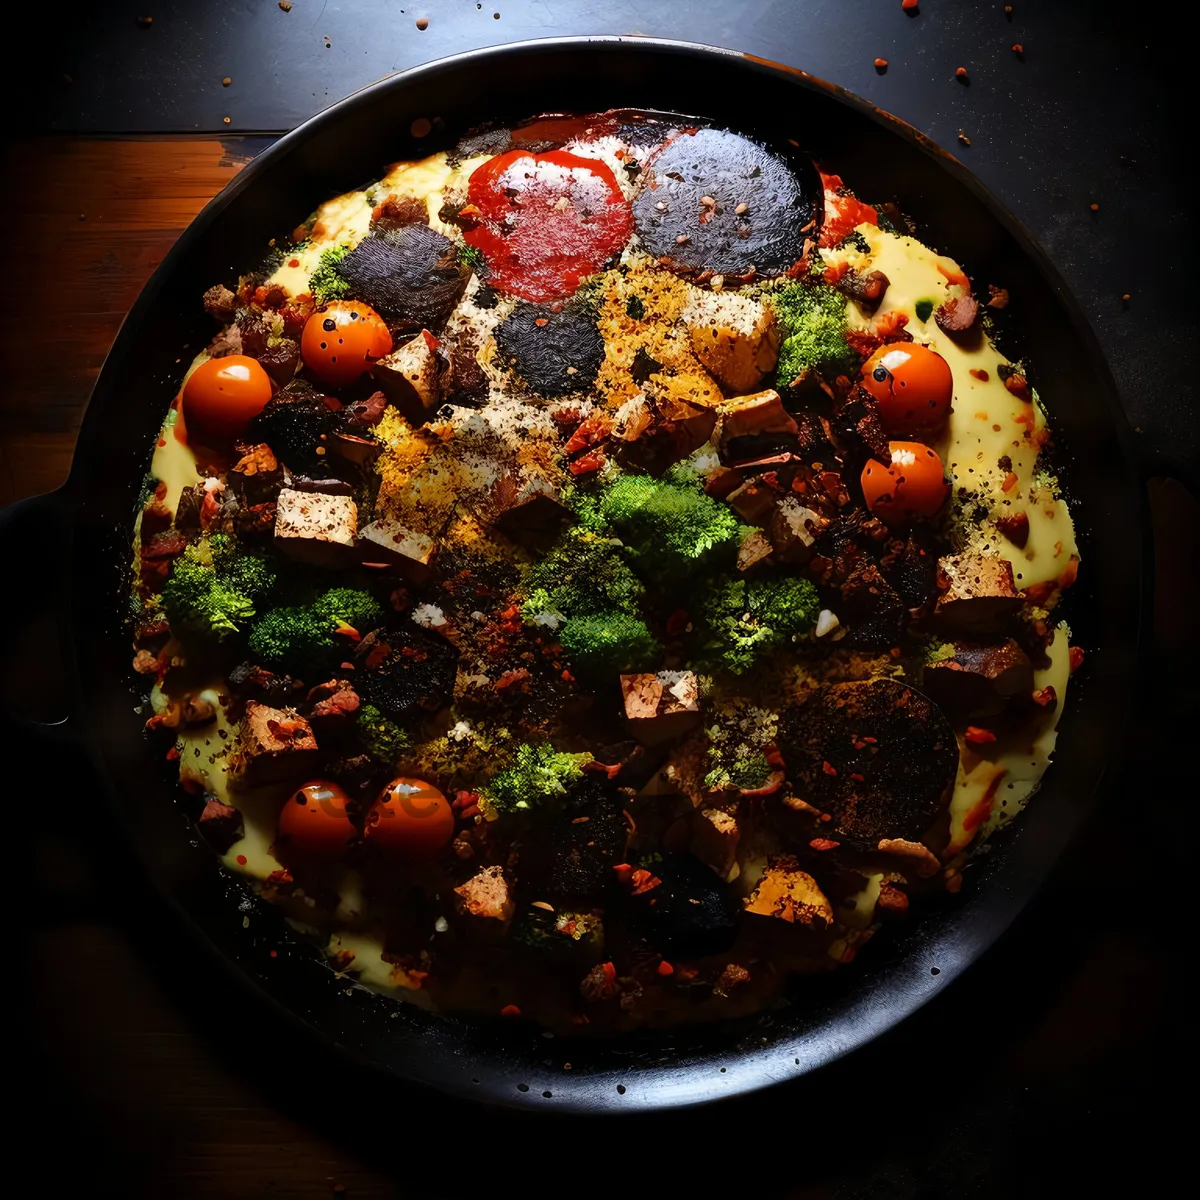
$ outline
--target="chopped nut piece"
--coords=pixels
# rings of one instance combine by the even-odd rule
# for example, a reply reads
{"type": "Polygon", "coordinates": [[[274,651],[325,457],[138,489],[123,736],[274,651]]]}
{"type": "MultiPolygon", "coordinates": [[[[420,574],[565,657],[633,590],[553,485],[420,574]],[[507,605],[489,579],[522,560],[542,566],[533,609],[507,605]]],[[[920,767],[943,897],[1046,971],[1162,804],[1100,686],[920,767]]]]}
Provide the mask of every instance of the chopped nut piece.
{"type": "Polygon", "coordinates": [[[323,567],[347,566],[353,560],[358,508],[350,497],[284,488],[279,492],[275,525],[275,544],[279,550],[299,560],[323,567]]]}
{"type": "Polygon", "coordinates": [[[506,932],[515,910],[515,902],[502,868],[497,865],[486,868],[462,885],[454,889],[457,914],[465,920],[469,934],[487,940],[502,938],[506,932]]]}
{"type": "Polygon", "coordinates": [[[700,723],[697,677],[691,671],[664,671],[656,674],[634,674],[620,676],[626,721],[632,733],[645,744],[655,744],[681,736],[700,723]]]}

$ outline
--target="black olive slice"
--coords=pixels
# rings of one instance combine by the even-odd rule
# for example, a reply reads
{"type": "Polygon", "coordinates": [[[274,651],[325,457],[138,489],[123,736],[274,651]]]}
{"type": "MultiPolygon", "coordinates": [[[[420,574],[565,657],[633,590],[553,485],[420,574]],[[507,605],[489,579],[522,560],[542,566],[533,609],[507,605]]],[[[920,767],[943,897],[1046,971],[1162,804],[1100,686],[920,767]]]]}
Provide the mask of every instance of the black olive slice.
{"type": "Polygon", "coordinates": [[[596,326],[595,315],[587,305],[576,303],[567,305],[557,312],[547,305],[520,303],[495,331],[495,341],[503,360],[526,384],[533,393],[546,398],[553,398],[588,388],[595,380],[604,358],[604,341],[596,326]]]}

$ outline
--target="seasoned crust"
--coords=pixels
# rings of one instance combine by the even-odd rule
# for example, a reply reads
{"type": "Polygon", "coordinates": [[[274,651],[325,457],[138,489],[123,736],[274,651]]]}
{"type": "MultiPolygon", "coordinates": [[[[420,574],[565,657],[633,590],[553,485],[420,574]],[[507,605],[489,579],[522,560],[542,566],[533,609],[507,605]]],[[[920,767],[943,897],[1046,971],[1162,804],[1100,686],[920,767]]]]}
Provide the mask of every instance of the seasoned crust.
{"type": "Polygon", "coordinates": [[[832,834],[871,846],[886,838],[920,839],[943,808],[956,775],[959,752],[952,728],[939,707],[911,686],[888,678],[867,681],[828,684],[818,688],[804,704],[791,708],[780,718],[777,739],[793,783],[802,799],[833,816],[832,834]]]}

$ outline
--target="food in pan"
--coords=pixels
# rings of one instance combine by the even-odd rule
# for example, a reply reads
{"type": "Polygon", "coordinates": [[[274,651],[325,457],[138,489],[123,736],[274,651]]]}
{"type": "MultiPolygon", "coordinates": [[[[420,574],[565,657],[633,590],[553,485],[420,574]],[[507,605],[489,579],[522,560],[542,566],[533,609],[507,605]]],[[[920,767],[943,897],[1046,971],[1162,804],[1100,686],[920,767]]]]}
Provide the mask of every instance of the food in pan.
{"type": "Polygon", "coordinates": [[[217,330],[187,371],[158,438],[134,541],[134,667],[152,683],[147,725],[160,752],[175,760],[199,826],[228,869],[245,876],[350,979],[429,1009],[528,1018],[560,1032],[605,1031],[745,1014],[782,1002],[812,974],[846,964],[914,908],[963,885],[978,846],[1022,809],[1047,767],[1077,650],[1054,610],[1079,569],[1071,516],[1048,464],[1049,426],[1027,370],[995,344],[1007,294],[974,286],[959,264],[922,243],[896,205],[861,196],[795,149],[677,118],[617,111],[485,131],[323,204],[249,274],[214,283],[202,300],[217,330]]]}

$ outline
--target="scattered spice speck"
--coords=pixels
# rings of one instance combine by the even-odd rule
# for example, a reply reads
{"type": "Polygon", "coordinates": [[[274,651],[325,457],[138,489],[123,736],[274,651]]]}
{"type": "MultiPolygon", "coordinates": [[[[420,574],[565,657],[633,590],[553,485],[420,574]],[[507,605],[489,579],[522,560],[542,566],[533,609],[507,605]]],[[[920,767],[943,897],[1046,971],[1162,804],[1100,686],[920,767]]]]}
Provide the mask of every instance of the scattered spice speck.
{"type": "Polygon", "coordinates": [[[902,9],[906,11],[913,12],[918,9],[919,0],[902,0],[902,9]]]}
{"type": "Polygon", "coordinates": [[[500,1015],[506,1017],[517,1017],[521,1016],[521,1010],[516,1004],[507,1004],[500,1011],[500,1015]]]}
{"type": "Polygon", "coordinates": [[[1121,297],[1122,303],[1128,304],[1131,300],[1131,293],[1124,293],[1121,297]]]}
{"type": "Polygon", "coordinates": [[[138,16],[136,19],[136,23],[143,28],[147,28],[151,26],[153,22],[153,16],[138,16]]]}
{"type": "Polygon", "coordinates": [[[291,0],[278,0],[278,7],[284,12],[290,12],[292,8],[291,0]]]}
{"type": "Polygon", "coordinates": [[[232,81],[231,77],[225,76],[221,81],[223,87],[228,87],[231,85],[232,81]]]}
{"type": "Polygon", "coordinates": [[[227,125],[231,123],[231,118],[228,116],[223,117],[223,123],[227,125]]]}
{"type": "Polygon", "coordinates": [[[957,137],[960,143],[969,147],[971,144],[971,140],[961,128],[958,132],[957,137]]]}
{"type": "Polygon", "coordinates": [[[1100,204],[1094,202],[1089,205],[1090,211],[1094,213],[1098,212],[1100,208],[1100,204]]]}
{"type": "Polygon", "coordinates": [[[960,65],[955,72],[955,76],[958,81],[965,83],[969,81],[968,73],[966,68],[960,65]]]}
{"type": "Polygon", "coordinates": [[[429,18],[423,16],[416,19],[415,23],[416,27],[419,31],[423,31],[427,29],[429,25],[429,18]]]}
{"type": "Polygon", "coordinates": [[[1024,51],[1022,43],[1014,43],[1011,48],[1013,53],[1019,58],[1023,56],[1024,51]]]}
{"type": "Polygon", "coordinates": [[[888,60],[881,57],[876,57],[874,61],[874,66],[877,72],[881,74],[885,73],[888,67],[888,60]]]}
{"type": "Polygon", "coordinates": [[[418,138],[424,138],[432,131],[432,124],[429,119],[422,117],[414,120],[410,127],[410,132],[413,137],[418,138]]]}

